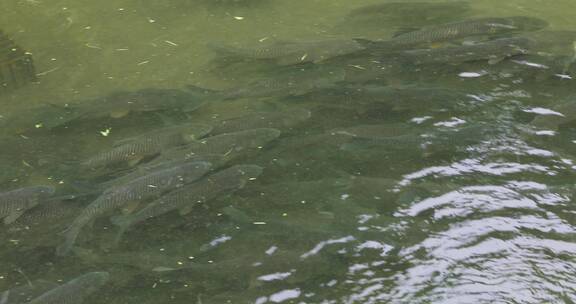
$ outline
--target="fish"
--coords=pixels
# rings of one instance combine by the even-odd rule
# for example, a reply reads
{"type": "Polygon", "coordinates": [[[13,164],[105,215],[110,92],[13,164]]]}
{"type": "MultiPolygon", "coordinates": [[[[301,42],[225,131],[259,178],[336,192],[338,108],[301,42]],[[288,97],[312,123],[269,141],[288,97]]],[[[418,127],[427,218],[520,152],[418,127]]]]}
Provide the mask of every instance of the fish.
{"type": "Polygon", "coordinates": [[[402,136],[412,134],[414,127],[404,123],[398,123],[392,124],[393,123],[389,124],[358,125],[353,127],[337,128],[328,132],[332,135],[337,135],[348,136],[356,138],[361,138],[382,139],[386,138],[402,136]]]}
{"type": "Polygon", "coordinates": [[[46,104],[30,107],[24,110],[13,110],[0,120],[0,127],[4,130],[19,134],[25,133],[33,130],[42,128],[51,129],[64,125],[81,117],[83,114],[79,109],[79,105],[73,104],[59,105],[47,103],[46,104]]]}
{"type": "Polygon", "coordinates": [[[346,69],[338,66],[325,66],[317,67],[318,66],[298,69],[292,69],[277,75],[256,80],[245,85],[226,90],[220,93],[222,100],[236,99],[241,98],[253,98],[295,96],[302,95],[318,89],[328,88],[337,86],[337,83],[346,80],[346,69]]]}
{"type": "Polygon", "coordinates": [[[486,60],[491,64],[497,63],[507,58],[515,56],[529,53],[531,49],[535,44],[533,40],[521,37],[515,37],[511,38],[502,38],[474,44],[454,47],[450,47],[430,49],[425,49],[405,51],[403,54],[408,62],[419,65],[424,64],[459,64],[464,62],[486,60]]]}
{"type": "Polygon", "coordinates": [[[134,267],[147,272],[163,272],[172,271],[184,268],[193,262],[186,255],[176,256],[172,256],[168,255],[164,252],[157,250],[142,250],[126,252],[120,252],[108,253],[104,255],[99,255],[88,249],[82,248],[74,248],[74,255],[86,263],[95,264],[100,264],[104,263],[108,264],[134,267]]]}
{"type": "Polygon", "coordinates": [[[419,46],[450,41],[474,36],[497,35],[526,31],[536,31],[544,28],[548,26],[548,22],[538,18],[523,16],[513,16],[509,17],[492,17],[472,19],[456,22],[426,27],[419,30],[398,35],[387,41],[377,41],[373,43],[375,50],[388,50],[409,49],[419,46]]]}
{"type": "Polygon", "coordinates": [[[86,207],[73,221],[66,230],[62,232],[65,242],[57,248],[57,254],[61,256],[65,255],[70,251],[83,227],[101,215],[131,203],[138,203],[145,200],[157,197],[167,192],[192,182],[200,178],[210,170],[211,164],[207,162],[190,162],[170,168],[154,172],[134,180],[128,183],[107,189],[95,200],[86,207]]]}
{"type": "Polygon", "coordinates": [[[115,92],[104,97],[79,102],[76,111],[79,113],[76,118],[87,119],[92,119],[106,117],[117,118],[121,118],[133,112],[146,112],[167,110],[176,111],[192,112],[203,105],[214,96],[215,92],[211,90],[193,86],[188,86],[184,89],[143,89],[135,91],[125,91],[115,92]]]}
{"type": "Polygon", "coordinates": [[[494,134],[497,130],[489,125],[479,123],[463,127],[456,130],[435,130],[428,132],[409,127],[403,127],[403,124],[393,125],[364,125],[332,131],[335,134],[350,136],[352,140],[341,145],[340,149],[346,151],[356,151],[376,148],[382,152],[389,152],[401,150],[404,151],[419,151],[425,154],[430,154],[451,151],[458,148],[480,143],[488,135],[494,134]]]}
{"type": "Polygon", "coordinates": [[[43,294],[27,303],[30,304],[82,304],[86,298],[97,291],[109,281],[109,273],[105,272],[90,272],[78,277],[43,294]]]}
{"type": "Polygon", "coordinates": [[[311,111],[304,109],[294,109],[290,110],[273,112],[257,112],[246,115],[217,122],[213,127],[211,134],[215,135],[245,130],[261,128],[272,128],[282,130],[291,128],[307,120],[311,117],[311,111]]]}
{"type": "Polygon", "coordinates": [[[0,293],[0,304],[14,304],[27,303],[33,299],[43,294],[48,291],[58,287],[58,284],[43,280],[35,280],[23,285],[11,288],[0,293]]]}
{"type": "Polygon", "coordinates": [[[408,127],[401,127],[385,125],[361,125],[353,127],[333,130],[330,133],[339,136],[347,136],[350,140],[338,146],[341,150],[351,152],[358,153],[362,150],[367,150],[376,148],[381,149],[386,148],[386,152],[411,151],[418,151],[419,154],[424,152],[420,151],[427,145],[427,139],[420,133],[415,131],[408,127]]]}
{"type": "Polygon", "coordinates": [[[26,212],[10,225],[9,232],[23,231],[27,232],[40,229],[43,233],[46,230],[53,230],[56,226],[56,230],[64,224],[63,221],[73,217],[81,211],[81,205],[77,202],[56,198],[47,200],[47,201],[32,208],[26,212]]]}
{"type": "Polygon", "coordinates": [[[181,90],[171,89],[144,89],[130,92],[128,91],[116,92],[107,96],[92,99],[71,101],[64,104],[56,104],[48,103],[23,110],[17,110],[0,119],[0,127],[19,134],[38,129],[53,129],[73,124],[85,120],[107,118],[121,118],[131,113],[165,111],[192,112],[219,95],[214,91],[190,85],[181,90]]]}
{"type": "Polygon", "coordinates": [[[365,46],[361,43],[352,39],[330,39],[326,40],[312,41],[290,42],[282,41],[264,42],[263,45],[252,48],[244,48],[211,44],[210,47],[220,55],[225,58],[253,59],[254,60],[269,60],[274,62],[279,65],[291,65],[310,62],[314,63],[318,63],[328,59],[364,50],[365,46]]]}
{"type": "Polygon", "coordinates": [[[541,31],[539,32],[527,33],[522,36],[526,37],[536,42],[532,53],[547,57],[554,61],[559,61],[555,64],[551,66],[558,66],[561,73],[565,74],[569,72],[571,67],[576,61],[576,31],[541,31]]]}
{"type": "Polygon", "coordinates": [[[206,0],[202,1],[206,5],[215,5],[220,6],[220,5],[225,7],[228,9],[231,7],[250,7],[260,5],[268,2],[268,0],[206,0]]]}
{"type": "Polygon", "coordinates": [[[113,179],[103,182],[98,185],[98,188],[106,190],[105,189],[116,186],[122,185],[141,177],[151,173],[155,171],[167,169],[184,163],[200,161],[212,163],[212,170],[216,169],[225,164],[227,160],[226,156],[219,154],[207,154],[205,155],[195,155],[188,157],[176,158],[171,160],[155,159],[147,163],[137,166],[130,172],[113,179]]]}
{"type": "Polygon", "coordinates": [[[359,29],[363,30],[374,27],[396,28],[415,27],[421,27],[458,20],[468,15],[471,10],[470,3],[465,1],[451,1],[438,3],[426,2],[395,2],[379,3],[360,7],[352,10],[344,17],[342,22],[338,25],[337,29],[359,29]]]}
{"type": "Polygon", "coordinates": [[[55,193],[55,187],[41,185],[39,186],[32,186],[18,189],[2,193],[0,193],[0,219],[3,219],[4,223],[8,225],[14,222],[28,210],[34,207],[55,193]]]}
{"type": "Polygon", "coordinates": [[[266,205],[271,205],[286,206],[300,204],[303,202],[316,202],[321,203],[335,201],[339,200],[343,194],[347,193],[347,188],[350,186],[351,178],[326,178],[309,181],[293,181],[268,184],[251,187],[248,194],[264,201],[266,205]]]}
{"type": "Polygon", "coordinates": [[[271,128],[259,128],[248,130],[229,133],[225,133],[205,138],[201,140],[192,142],[185,146],[165,151],[158,157],[158,161],[165,161],[177,159],[185,159],[197,156],[216,154],[223,155],[229,158],[235,157],[243,152],[255,149],[259,149],[276,139],[280,136],[281,131],[271,128]]]}
{"type": "Polygon", "coordinates": [[[323,105],[329,105],[348,106],[352,108],[358,108],[363,106],[386,105],[397,111],[406,110],[422,111],[463,110],[472,107],[475,101],[467,92],[439,86],[409,85],[393,85],[344,83],[337,88],[316,91],[297,98],[285,99],[286,102],[302,101],[307,102],[317,102],[323,105]]]}
{"type": "Polygon", "coordinates": [[[574,56],[574,43],[576,40],[576,31],[564,30],[560,31],[550,30],[543,30],[545,31],[531,32],[522,34],[521,37],[524,37],[534,41],[534,53],[541,55],[556,56],[574,56]]]}
{"type": "Polygon", "coordinates": [[[133,214],[115,217],[112,221],[120,229],[116,240],[118,241],[127,229],[131,226],[174,210],[179,210],[181,216],[189,213],[195,204],[202,204],[224,194],[230,194],[244,187],[248,182],[257,178],[263,171],[262,167],[255,165],[236,165],[210,175],[199,181],[171,192],[161,197],[144,208],[133,214]]]}
{"type": "Polygon", "coordinates": [[[208,125],[196,124],[186,124],[184,125],[164,128],[140,135],[134,138],[125,139],[116,143],[113,148],[98,154],[88,159],[81,164],[85,168],[90,168],[107,167],[125,162],[132,163],[136,163],[146,157],[157,155],[163,150],[173,147],[186,144],[196,139],[201,138],[210,132],[212,128],[208,125]]]}
{"type": "Polygon", "coordinates": [[[0,87],[0,94],[4,95],[6,93],[19,88],[37,80],[36,72],[33,60],[32,54],[26,51],[14,43],[10,38],[0,31],[0,83],[2,84],[0,87]]]}

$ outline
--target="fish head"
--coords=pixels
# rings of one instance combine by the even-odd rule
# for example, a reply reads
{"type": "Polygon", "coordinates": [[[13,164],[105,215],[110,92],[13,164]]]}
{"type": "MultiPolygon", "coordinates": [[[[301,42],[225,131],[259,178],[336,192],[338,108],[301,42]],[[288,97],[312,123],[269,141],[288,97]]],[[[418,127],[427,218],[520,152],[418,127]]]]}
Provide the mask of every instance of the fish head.
{"type": "Polygon", "coordinates": [[[41,195],[47,196],[52,195],[56,192],[56,189],[54,187],[50,186],[38,186],[38,194],[41,195]]]}
{"type": "Polygon", "coordinates": [[[221,171],[212,176],[212,179],[222,185],[222,187],[227,189],[242,188],[250,181],[254,180],[263,173],[263,168],[259,166],[255,165],[237,165],[221,171]]]}
{"type": "Polygon", "coordinates": [[[311,111],[304,109],[293,109],[295,110],[288,111],[284,113],[285,115],[282,119],[283,125],[287,127],[294,126],[292,125],[298,124],[307,120],[310,118],[312,114],[311,111]]]}
{"type": "Polygon", "coordinates": [[[510,20],[510,25],[515,27],[519,30],[524,31],[536,31],[548,27],[549,23],[546,21],[535,17],[521,16],[515,16],[507,18],[510,20]]]}
{"type": "Polygon", "coordinates": [[[78,278],[78,283],[83,287],[78,290],[89,291],[93,291],[97,290],[109,281],[109,272],[92,272],[84,275],[78,278]]]}
{"type": "Polygon", "coordinates": [[[277,129],[269,128],[262,128],[260,129],[256,129],[252,130],[255,134],[255,139],[263,143],[266,143],[272,141],[276,139],[281,135],[281,131],[277,129]]]}
{"type": "Polygon", "coordinates": [[[213,128],[212,126],[204,124],[189,124],[184,126],[181,134],[184,142],[189,143],[194,141],[205,136],[211,132],[213,128]]]}

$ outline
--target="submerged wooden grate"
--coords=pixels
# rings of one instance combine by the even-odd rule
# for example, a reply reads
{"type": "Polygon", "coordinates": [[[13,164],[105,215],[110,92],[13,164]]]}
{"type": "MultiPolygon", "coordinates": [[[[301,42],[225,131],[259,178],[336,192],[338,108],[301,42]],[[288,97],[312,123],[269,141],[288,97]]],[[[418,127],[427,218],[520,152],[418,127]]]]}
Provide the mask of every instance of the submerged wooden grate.
{"type": "Polygon", "coordinates": [[[36,80],[36,75],[32,57],[31,55],[19,47],[0,30],[0,94],[6,93],[36,80]]]}

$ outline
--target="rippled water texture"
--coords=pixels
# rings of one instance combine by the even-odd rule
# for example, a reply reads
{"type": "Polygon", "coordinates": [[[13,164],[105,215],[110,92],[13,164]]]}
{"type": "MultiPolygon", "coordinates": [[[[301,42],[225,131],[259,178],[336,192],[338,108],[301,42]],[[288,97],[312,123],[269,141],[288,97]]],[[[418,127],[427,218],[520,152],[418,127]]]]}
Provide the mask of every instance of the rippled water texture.
{"type": "Polygon", "coordinates": [[[575,123],[576,119],[576,2],[572,0],[455,1],[235,0],[1,0],[0,29],[13,42],[10,48],[0,40],[0,145],[0,292],[0,303],[52,303],[323,303],[576,303],[575,123]],[[432,27],[465,21],[483,20],[482,27],[462,26],[441,34],[425,32],[432,27]],[[33,58],[35,72],[14,63],[16,58],[33,58]]]}

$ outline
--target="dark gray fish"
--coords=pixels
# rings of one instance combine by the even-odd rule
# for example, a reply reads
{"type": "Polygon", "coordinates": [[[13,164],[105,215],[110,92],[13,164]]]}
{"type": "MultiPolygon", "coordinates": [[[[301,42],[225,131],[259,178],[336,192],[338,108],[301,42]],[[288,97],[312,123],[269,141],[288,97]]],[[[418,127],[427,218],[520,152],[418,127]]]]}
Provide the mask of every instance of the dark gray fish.
{"type": "Polygon", "coordinates": [[[331,58],[345,55],[365,49],[364,45],[354,40],[338,39],[332,39],[328,40],[291,42],[278,41],[270,43],[263,42],[263,45],[253,48],[241,48],[237,47],[217,45],[213,44],[209,46],[225,58],[236,57],[242,59],[270,60],[280,65],[290,65],[310,62],[317,63],[331,58]]]}
{"type": "Polygon", "coordinates": [[[540,32],[527,33],[522,35],[536,42],[532,53],[537,54],[541,56],[548,57],[553,61],[558,61],[550,67],[559,66],[562,73],[567,73],[572,65],[576,62],[576,31],[542,31],[540,32]]]}
{"type": "Polygon", "coordinates": [[[235,118],[228,119],[220,121],[214,125],[212,134],[218,134],[234,132],[245,130],[261,128],[272,128],[281,130],[293,127],[303,122],[311,117],[311,112],[304,109],[296,109],[292,110],[281,111],[273,112],[257,112],[235,118]]]}
{"type": "Polygon", "coordinates": [[[264,200],[266,205],[296,205],[305,202],[317,202],[319,205],[325,202],[329,203],[335,201],[341,200],[341,196],[347,192],[352,179],[347,177],[340,178],[326,178],[318,180],[306,181],[281,182],[261,185],[251,187],[249,195],[256,197],[260,200],[264,200]]]}
{"type": "Polygon", "coordinates": [[[76,247],[78,248],[74,248],[74,256],[89,264],[108,264],[134,267],[147,272],[164,272],[182,269],[189,266],[189,264],[194,263],[194,261],[189,260],[188,256],[184,255],[178,256],[171,256],[158,250],[150,250],[142,251],[142,250],[126,252],[111,252],[103,255],[97,254],[87,249],[76,247]]]}
{"type": "Polygon", "coordinates": [[[33,61],[32,54],[26,51],[14,43],[10,38],[0,31],[0,83],[2,84],[0,87],[0,95],[21,87],[31,82],[36,81],[37,78],[33,61]]]}
{"type": "Polygon", "coordinates": [[[27,211],[14,222],[10,227],[10,232],[21,231],[41,230],[42,232],[47,231],[54,231],[54,229],[62,229],[62,225],[65,225],[65,220],[72,218],[78,214],[82,210],[82,206],[77,202],[58,199],[51,199],[38,205],[27,211]]]}
{"type": "Polygon", "coordinates": [[[558,31],[544,30],[546,31],[541,31],[522,34],[522,37],[525,37],[534,41],[534,51],[539,54],[553,56],[574,56],[575,52],[574,45],[576,41],[576,31],[558,31]]]}
{"type": "Polygon", "coordinates": [[[48,291],[58,287],[58,284],[47,281],[41,280],[37,280],[35,281],[26,283],[26,284],[9,289],[0,293],[0,304],[16,304],[27,303],[33,299],[43,294],[48,291]]]}
{"type": "Polygon", "coordinates": [[[223,194],[229,194],[244,187],[248,181],[256,179],[262,172],[264,168],[254,165],[237,165],[212,174],[197,182],[171,192],[163,196],[137,212],[130,215],[115,217],[112,222],[120,228],[118,240],[128,228],[136,224],[144,221],[150,218],[156,217],[174,210],[179,210],[182,215],[186,214],[190,212],[195,204],[200,204],[205,203],[223,194]]]}
{"type": "Polygon", "coordinates": [[[352,140],[340,146],[342,150],[355,151],[366,149],[379,148],[379,151],[387,150],[394,151],[401,149],[405,151],[415,150],[427,153],[435,153],[454,150],[460,148],[465,148],[473,144],[477,144],[496,131],[494,127],[483,124],[473,124],[456,130],[432,130],[432,132],[423,132],[416,129],[399,127],[392,125],[370,125],[348,128],[343,130],[337,131],[338,134],[351,136],[352,140]]]}
{"type": "Polygon", "coordinates": [[[103,285],[107,283],[109,279],[109,274],[106,272],[90,272],[74,279],[68,282],[45,293],[29,302],[27,304],[81,304],[89,296],[100,289],[103,285]]]}
{"type": "Polygon", "coordinates": [[[387,41],[379,42],[374,42],[375,48],[385,50],[388,48],[395,49],[410,48],[422,45],[437,43],[460,39],[475,36],[492,35],[496,35],[508,33],[539,30],[545,28],[549,24],[545,21],[534,17],[518,16],[513,16],[509,17],[493,17],[473,19],[457,22],[427,27],[420,30],[401,34],[387,41]]]}
{"type": "Polygon", "coordinates": [[[28,210],[34,207],[50,196],[55,193],[55,188],[51,186],[32,186],[13,190],[8,192],[0,193],[0,216],[4,221],[5,224],[10,224],[14,222],[28,210]]]}
{"type": "Polygon", "coordinates": [[[499,62],[504,59],[515,56],[529,53],[535,43],[531,40],[527,38],[517,37],[512,38],[505,38],[492,40],[471,45],[467,45],[454,47],[415,50],[407,51],[403,53],[408,61],[415,64],[459,64],[464,62],[486,60],[491,64],[499,62]]]}
{"type": "Polygon", "coordinates": [[[105,97],[71,102],[64,105],[47,104],[11,113],[0,119],[0,126],[13,132],[20,133],[39,128],[51,129],[86,119],[95,119],[108,117],[121,118],[133,112],[170,111],[179,111],[190,112],[203,105],[212,98],[217,96],[215,92],[210,90],[193,86],[189,86],[186,90],[162,89],[145,89],[133,92],[119,92],[111,94],[105,97]]]}
{"type": "Polygon", "coordinates": [[[326,88],[335,87],[337,83],[346,79],[346,71],[344,68],[323,66],[313,68],[293,69],[276,76],[270,77],[255,81],[244,86],[227,90],[222,93],[222,98],[227,99],[246,98],[251,97],[255,98],[266,97],[274,97],[295,96],[302,95],[314,90],[326,88]]]}
{"type": "Polygon", "coordinates": [[[388,28],[393,27],[421,27],[455,21],[461,19],[467,15],[471,10],[469,2],[461,1],[453,1],[440,3],[424,2],[397,2],[381,3],[364,6],[354,9],[345,16],[343,22],[337,28],[351,27],[353,29],[364,29],[367,27],[384,27],[388,28]]]}
{"type": "Polygon", "coordinates": [[[229,14],[229,8],[253,8],[258,7],[269,2],[269,0],[203,0],[199,1],[188,2],[194,5],[193,9],[197,9],[197,2],[203,2],[203,4],[207,6],[211,9],[216,9],[215,12],[221,12],[221,9],[225,9],[226,13],[224,14],[229,14]]]}
{"type": "Polygon", "coordinates": [[[281,133],[279,130],[270,128],[255,129],[230,133],[226,133],[205,138],[201,140],[193,142],[185,146],[170,150],[164,151],[159,158],[159,161],[164,161],[176,159],[184,159],[199,155],[211,155],[215,154],[224,155],[227,157],[234,157],[238,154],[247,150],[259,149],[279,137],[281,133]]]}
{"type": "Polygon", "coordinates": [[[415,128],[409,125],[401,123],[396,124],[385,124],[365,125],[353,126],[355,127],[338,128],[330,131],[329,133],[333,135],[342,136],[347,136],[355,138],[362,138],[378,140],[387,140],[401,137],[406,136],[410,136],[414,134],[415,128]]]}
{"type": "Polygon", "coordinates": [[[44,104],[19,111],[17,110],[9,113],[0,120],[0,125],[3,130],[8,130],[15,133],[24,133],[30,130],[42,128],[51,129],[63,125],[80,117],[82,113],[77,106],[73,104],[65,105],[44,104]]]}
{"type": "Polygon", "coordinates": [[[125,116],[132,112],[145,112],[166,110],[190,112],[201,106],[214,96],[214,91],[193,86],[189,86],[186,90],[170,89],[144,89],[132,92],[119,92],[111,94],[103,98],[98,98],[91,100],[78,103],[78,118],[98,118],[105,117],[120,118],[125,116]]]}
{"type": "Polygon", "coordinates": [[[196,139],[201,138],[210,132],[212,128],[208,125],[196,124],[188,124],[178,126],[165,128],[146,133],[134,138],[126,139],[118,142],[114,148],[96,155],[81,164],[87,168],[94,168],[115,165],[125,162],[138,162],[143,158],[155,155],[166,149],[189,143],[196,139]]]}
{"type": "Polygon", "coordinates": [[[357,108],[361,105],[364,106],[378,104],[382,104],[390,106],[394,110],[403,110],[430,111],[449,109],[454,110],[462,110],[471,107],[475,103],[474,99],[464,92],[452,89],[441,87],[414,85],[409,85],[391,86],[375,84],[344,84],[336,88],[316,91],[297,98],[291,98],[286,101],[301,100],[305,102],[317,102],[328,105],[342,105],[357,108]]]}
{"type": "Polygon", "coordinates": [[[157,197],[167,192],[192,182],[200,178],[210,170],[212,164],[205,162],[190,162],[170,168],[154,172],[122,185],[108,189],[95,200],[91,203],[77,216],[72,223],[63,233],[65,237],[65,242],[57,250],[58,255],[64,255],[68,253],[74,244],[78,235],[84,226],[101,215],[124,206],[129,203],[138,203],[145,200],[157,197]]]}
{"type": "Polygon", "coordinates": [[[363,125],[346,128],[340,128],[330,131],[330,134],[343,137],[348,137],[351,139],[346,143],[343,144],[339,147],[344,150],[351,151],[358,149],[365,149],[369,147],[380,146],[385,146],[392,150],[396,151],[399,149],[407,149],[407,147],[417,147],[423,144],[427,140],[420,135],[414,128],[404,124],[379,124],[377,125],[363,125]]]}
{"type": "Polygon", "coordinates": [[[224,164],[227,160],[224,155],[216,154],[208,154],[206,155],[195,155],[188,157],[177,158],[172,160],[156,159],[150,162],[135,167],[133,171],[100,184],[98,188],[106,189],[128,183],[136,179],[149,174],[153,172],[170,168],[186,163],[199,161],[200,162],[207,162],[212,164],[212,171],[224,164]]]}

